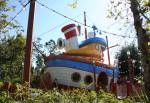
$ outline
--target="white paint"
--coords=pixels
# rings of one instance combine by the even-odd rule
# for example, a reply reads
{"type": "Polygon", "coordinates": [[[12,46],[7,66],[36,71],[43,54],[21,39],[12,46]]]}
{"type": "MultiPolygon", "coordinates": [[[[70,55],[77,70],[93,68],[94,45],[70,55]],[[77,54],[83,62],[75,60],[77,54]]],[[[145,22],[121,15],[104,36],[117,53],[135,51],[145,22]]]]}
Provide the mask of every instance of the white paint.
{"type": "Polygon", "coordinates": [[[65,40],[69,42],[68,43],[65,47],[65,50],[68,51],[72,50],[79,49],[78,39],[77,36],[73,37],[69,39],[65,40]]]}
{"type": "MultiPolygon", "coordinates": [[[[75,69],[71,68],[63,67],[50,67],[46,68],[45,74],[47,72],[48,72],[50,73],[52,78],[52,82],[55,80],[57,80],[58,84],[60,84],[70,86],[78,87],[87,89],[91,89],[94,90],[94,74],[89,72],[75,69]],[[71,76],[73,72],[74,74],[74,72],[78,72],[81,76],[81,80],[79,82],[75,82],[71,80],[71,76]],[[86,75],[87,77],[87,75],[91,75],[93,78],[93,82],[91,84],[87,85],[84,83],[84,79],[86,75]]],[[[107,87],[108,91],[110,87],[110,83],[112,78],[111,76],[108,76],[108,85],[107,87]]],[[[99,74],[96,74],[96,85],[97,83],[97,79],[98,81],[97,77],[98,79],[99,74]]]]}
{"type": "Polygon", "coordinates": [[[64,48],[66,52],[72,50],[79,49],[79,46],[77,37],[76,36],[69,39],[66,40],[66,39],[59,38],[57,41],[57,45],[58,49],[63,49],[64,48]],[[61,46],[59,42],[62,42],[62,44],[61,46]]]}
{"type": "Polygon", "coordinates": [[[80,34],[79,33],[77,29],[77,27],[73,27],[71,28],[70,28],[64,31],[63,33],[65,34],[73,30],[77,31],[76,32],[76,36],[80,34]]]}
{"type": "Polygon", "coordinates": [[[93,74],[92,73],[83,71],[70,68],[64,67],[48,67],[45,72],[49,72],[50,73],[52,78],[52,82],[55,80],[57,80],[58,84],[61,84],[69,86],[79,87],[89,89],[94,89],[94,86],[92,82],[91,84],[93,85],[86,85],[84,82],[84,77],[87,75],[91,75],[93,78],[93,74]],[[76,72],[80,73],[81,77],[81,80],[78,82],[73,82],[71,79],[72,72],[73,73],[76,72]]]}
{"type": "Polygon", "coordinates": [[[78,49],[79,49],[79,47],[77,35],[79,35],[79,33],[76,26],[74,27],[69,28],[64,31],[63,30],[64,35],[68,35],[67,36],[71,34],[67,34],[68,32],[75,31],[75,36],[73,36],[66,40],[64,40],[65,44],[65,48],[66,52],[71,50],[78,49]]]}

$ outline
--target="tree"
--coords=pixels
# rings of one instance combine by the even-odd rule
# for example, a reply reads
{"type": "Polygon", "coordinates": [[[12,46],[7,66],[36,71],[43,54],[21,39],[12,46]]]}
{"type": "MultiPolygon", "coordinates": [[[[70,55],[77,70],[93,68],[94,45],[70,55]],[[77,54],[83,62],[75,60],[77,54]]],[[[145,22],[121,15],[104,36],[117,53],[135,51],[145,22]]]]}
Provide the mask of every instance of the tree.
{"type": "MultiPolygon", "coordinates": [[[[11,81],[16,77],[21,76],[22,68],[24,67],[22,67],[24,59],[24,55],[25,41],[25,37],[21,35],[24,31],[20,25],[17,21],[18,20],[15,20],[14,16],[12,17],[8,14],[15,11],[16,5],[11,5],[13,6],[7,5],[12,1],[8,0],[0,0],[0,50],[1,48],[0,55],[1,53],[0,58],[1,79],[5,80],[6,79],[11,79],[11,81]],[[9,36],[11,35],[18,35],[16,36],[9,36]]],[[[21,81],[21,78],[20,79],[21,81]]]]}
{"type": "Polygon", "coordinates": [[[34,69],[37,75],[33,75],[32,78],[33,78],[32,81],[32,86],[34,87],[38,87],[40,82],[40,79],[41,73],[42,75],[45,69],[44,60],[43,54],[44,56],[47,55],[59,54],[59,51],[57,51],[56,46],[56,45],[55,41],[51,39],[51,40],[48,41],[43,44],[41,42],[42,39],[41,38],[37,38],[33,44],[34,48],[33,46],[33,55],[32,53],[33,57],[32,55],[33,58],[32,58],[34,62],[33,65],[34,63],[35,67],[34,69]]]}
{"type": "Polygon", "coordinates": [[[43,54],[46,55],[60,54],[59,50],[58,52],[57,50],[55,41],[51,39],[51,40],[48,41],[43,44],[41,42],[41,38],[37,38],[35,42],[34,43],[36,47],[36,49],[34,46],[33,51],[33,61],[35,61],[35,67],[36,71],[42,70],[45,66],[44,65],[44,61],[43,54]]]}
{"type": "Polygon", "coordinates": [[[9,14],[9,13],[14,11],[15,10],[15,6],[14,5],[12,6],[8,6],[8,3],[11,1],[9,0],[1,0],[0,3],[0,35],[1,33],[0,38],[2,38],[6,36],[6,34],[9,34],[10,30],[16,31],[16,34],[21,33],[24,31],[20,25],[16,20],[14,20],[10,22],[9,20],[13,19],[12,18],[9,14]]]}
{"type": "Polygon", "coordinates": [[[139,50],[140,51],[142,55],[141,56],[142,65],[144,69],[144,83],[145,91],[150,101],[150,80],[149,82],[150,74],[150,54],[148,46],[149,39],[147,35],[148,29],[150,27],[149,22],[150,24],[150,14],[149,16],[150,10],[150,1],[148,0],[122,0],[124,1],[119,0],[115,1],[116,0],[111,0],[111,4],[113,4],[113,6],[114,10],[110,12],[110,17],[115,17],[113,18],[118,19],[119,16],[122,20],[123,19],[122,16],[125,12],[123,12],[123,9],[127,9],[125,10],[128,11],[126,15],[124,16],[128,22],[129,23],[133,21],[134,27],[135,29],[138,42],[138,46],[139,50]],[[129,14],[129,11],[131,15],[127,15],[129,14]],[[121,5],[123,6],[120,6],[121,5]],[[121,14],[122,12],[122,15],[121,14]]]}
{"type": "Polygon", "coordinates": [[[150,53],[148,49],[148,38],[146,34],[146,31],[144,30],[145,28],[143,27],[140,15],[140,12],[142,11],[138,10],[139,6],[139,2],[138,4],[137,0],[131,0],[131,10],[133,13],[134,23],[135,29],[137,33],[138,41],[138,45],[140,50],[142,54],[142,63],[144,70],[144,83],[145,91],[150,101],[150,80],[149,82],[150,74],[150,53]]]}
{"type": "Polygon", "coordinates": [[[21,73],[23,69],[24,55],[25,41],[25,37],[20,34],[19,34],[16,36],[6,37],[1,40],[0,43],[0,50],[1,48],[0,55],[1,53],[0,58],[1,58],[0,63],[0,68],[2,72],[3,76],[2,77],[3,80],[8,79],[12,80],[11,81],[16,77],[20,77],[21,73]]]}
{"type": "Polygon", "coordinates": [[[47,42],[45,42],[45,45],[44,45],[49,54],[56,54],[56,55],[60,54],[60,51],[57,50],[57,46],[54,40],[50,39],[52,40],[50,40],[47,42]]]}
{"type": "Polygon", "coordinates": [[[141,60],[140,55],[138,51],[138,48],[134,46],[136,45],[132,44],[125,47],[121,47],[123,48],[117,53],[116,58],[117,60],[118,58],[118,65],[120,73],[120,75],[126,76],[129,77],[129,68],[130,64],[129,63],[129,59],[133,60],[132,61],[132,66],[134,69],[134,76],[137,77],[141,76],[141,67],[140,58],[141,60]],[[130,55],[127,55],[128,50],[130,53],[130,55]]]}
{"type": "Polygon", "coordinates": [[[42,56],[43,53],[44,55],[44,50],[43,49],[44,47],[42,43],[41,42],[41,38],[37,38],[33,44],[34,44],[33,47],[33,51],[32,58],[33,60],[31,61],[35,61],[32,63],[36,66],[34,68],[37,73],[38,74],[40,70],[42,70],[44,67],[44,59],[42,56]],[[38,49],[38,50],[37,51],[37,49],[38,49]],[[40,51],[40,52],[39,53],[39,51],[40,51]],[[41,54],[41,53],[42,53],[42,54],[41,54]]]}

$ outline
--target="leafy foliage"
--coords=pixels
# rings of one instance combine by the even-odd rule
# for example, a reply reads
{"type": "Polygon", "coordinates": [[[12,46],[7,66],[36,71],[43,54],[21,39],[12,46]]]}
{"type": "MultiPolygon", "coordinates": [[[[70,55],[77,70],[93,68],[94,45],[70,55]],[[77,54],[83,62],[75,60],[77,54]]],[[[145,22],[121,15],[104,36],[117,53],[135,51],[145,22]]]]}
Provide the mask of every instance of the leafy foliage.
{"type": "MultiPolygon", "coordinates": [[[[121,24],[119,30],[122,30],[124,32],[125,30],[126,34],[135,35],[135,30],[133,24],[133,14],[130,8],[131,8],[131,0],[110,0],[108,8],[108,13],[107,17],[116,20],[115,24],[117,23],[121,24]]],[[[137,11],[141,14],[140,17],[141,15],[141,20],[143,24],[142,24],[145,29],[149,27],[150,19],[150,14],[149,16],[150,10],[150,5],[149,7],[150,2],[147,0],[136,0],[138,1],[138,5],[139,11],[137,11]]]]}
{"type": "Polygon", "coordinates": [[[45,46],[49,53],[50,54],[57,54],[55,53],[56,51],[56,44],[54,40],[49,40],[49,41],[45,43],[45,46]]]}
{"type": "Polygon", "coordinates": [[[77,7],[78,1],[79,0],[75,0],[70,4],[67,5],[72,8],[73,8],[73,9],[77,7]]]}
{"type": "Polygon", "coordinates": [[[51,55],[55,54],[56,55],[61,53],[58,51],[57,52],[57,47],[55,46],[57,46],[54,40],[52,40],[52,39],[48,41],[43,44],[41,42],[41,38],[37,38],[37,41],[36,39],[35,44],[36,48],[33,48],[33,56],[34,58],[33,59],[35,60],[36,66],[35,68],[40,69],[44,68],[44,60],[42,56],[42,54],[47,55],[51,55]],[[38,50],[36,50],[37,47],[38,50]],[[40,50],[41,53],[39,53],[40,50]]]}
{"type": "Polygon", "coordinates": [[[118,59],[118,63],[120,64],[118,64],[120,72],[120,75],[123,75],[128,76],[129,74],[129,57],[132,61],[132,67],[134,68],[134,72],[135,76],[141,76],[141,70],[140,66],[141,68],[140,58],[141,60],[140,55],[138,51],[137,46],[136,48],[134,44],[130,44],[132,45],[128,45],[127,47],[122,47],[122,48],[118,54],[117,53],[116,58],[118,59]],[[130,53],[130,55],[127,55],[127,51],[131,52],[130,53]],[[135,62],[136,63],[133,63],[133,59],[135,62]]]}
{"type": "Polygon", "coordinates": [[[35,61],[34,66],[35,64],[35,67],[33,71],[34,71],[32,79],[32,85],[36,86],[39,82],[39,78],[40,74],[42,74],[44,72],[45,68],[43,55],[52,55],[56,54],[54,55],[60,54],[60,53],[57,49],[55,41],[51,39],[51,40],[48,41],[43,44],[42,45],[41,41],[42,43],[41,38],[37,38],[35,42],[34,41],[33,56],[33,61],[35,61]]]}
{"type": "Polygon", "coordinates": [[[12,80],[14,76],[15,77],[19,77],[18,76],[20,77],[23,67],[24,57],[25,40],[25,37],[19,34],[20,35],[9,37],[7,37],[3,38],[0,42],[0,50],[1,48],[0,55],[1,53],[0,57],[1,61],[0,59],[0,69],[1,77],[0,79],[5,80],[12,80]]]}
{"type": "MultiPolygon", "coordinates": [[[[150,74],[149,70],[150,66],[150,59],[149,44],[149,40],[150,40],[147,34],[149,32],[150,18],[150,11],[149,0],[116,0],[111,0],[111,7],[114,9],[108,9],[113,13],[110,13],[115,15],[110,15],[109,17],[117,17],[117,19],[116,20],[123,15],[124,15],[125,18],[121,18],[123,19],[121,20],[130,21],[125,24],[127,24],[130,26],[127,29],[133,28],[133,30],[137,37],[139,50],[140,50],[142,55],[141,58],[142,64],[144,71],[144,83],[145,91],[150,101],[150,81],[149,83],[150,74]],[[118,12],[118,11],[122,13],[120,15],[116,15],[118,12]],[[119,5],[115,5],[119,3],[119,5]],[[130,23],[132,25],[129,25],[130,23]],[[128,14],[130,13],[131,15],[128,14]]],[[[127,31],[126,33],[128,34],[127,31]]]]}
{"type": "MultiPolygon", "coordinates": [[[[22,33],[24,31],[18,22],[15,20],[11,22],[9,21],[12,17],[8,14],[14,11],[15,9],[15,5],[11,6],[8,6],[8,5],[10,1],[11,0],[1,0],[0,3],[0,34],[7,34],[11,31],[9,30],[15,30],[17,34],[20,33],[22,33]]],[[[5,35],[1,35],[0,38],[6,37],[5,36],[5,35]]]]}
{"type": "Polygon", "coordinates": [[[123,100],[120,100],[115,97],[115,95],[108,93],[106,93],[102,91],[92,91],[81,89],[65,90],[59,90],[56,88],[55,88],[51,90],[45,91],[38,89],[34,89],[28,88],[28,84],[26,83],[23,85],[17,84],[17,90],[14,92],[13,93],[1,90],[0,93],[1,94],[0,98],[0,102],[3,103],[12,103],[17,101],[23,103],[57,103],[134,103],[134,100],[130,99],[132,98],[127,98],[123,100]]]}

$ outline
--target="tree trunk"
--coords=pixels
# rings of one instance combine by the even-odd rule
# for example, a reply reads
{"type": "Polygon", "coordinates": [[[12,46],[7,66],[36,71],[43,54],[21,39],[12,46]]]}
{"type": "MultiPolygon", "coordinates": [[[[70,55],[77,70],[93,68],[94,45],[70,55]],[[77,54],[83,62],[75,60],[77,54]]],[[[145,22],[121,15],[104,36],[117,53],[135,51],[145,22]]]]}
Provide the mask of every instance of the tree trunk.
{"type": "Polygon", "coordinates": [[[148,51],[148,36],[147,38],[146,33],[142,26],[142,20],[140,18],[140,14],[138,8],[139,8],[139,4],[138,4],[137,0],[130,0],[131,2],[131,10],[133,14],[134,22],[135,29],[137,33],[138,42],[138,46],[142,54],[141,58],[142,64],[144,71],[144,87],[146,88],[144,88],[147,95],[150,101],[150,55],[148,51]]]}

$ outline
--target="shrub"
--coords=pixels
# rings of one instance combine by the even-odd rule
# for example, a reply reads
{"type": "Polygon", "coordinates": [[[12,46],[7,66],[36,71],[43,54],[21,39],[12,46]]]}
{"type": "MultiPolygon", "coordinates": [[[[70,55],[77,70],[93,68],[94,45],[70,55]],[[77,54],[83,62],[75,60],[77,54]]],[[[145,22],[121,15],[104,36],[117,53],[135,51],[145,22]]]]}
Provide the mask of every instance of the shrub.
{"type": "Polygon", "coordinates": [[[14,99],[10,96],[9,97],[9,92],[5,91],[2,91],[1,89],[0,94],[0,103],[16,103],[14,99]]]}
{"type": "Polygon", "coordinates": [[[0,90],[3,85],[3,82],[0,82],[0,90]]]}
{"type": "MultiPolygon", "coordinates": [[[[15,103],[16,101],[20,101],[22,103],[135,103],[135,100],[129,97],[125,99],[121,100],[117,99],[115,95],[110,93],[107,93],[103,91],[95,91],[82,89],[64,90],[60,90],[56,88],[52,89],[53,90],[44,91],[40,89],[37,89],[29,88],[29,84],[27,83],[26,83],[22,85],[18,84],[16,84],[17,90],[13,93],[8,92],[7,90],[5,91],[0,91],[0,103],[15,103]]],[[[145,101],[144,103],[146,103],[145,101]]]]}

